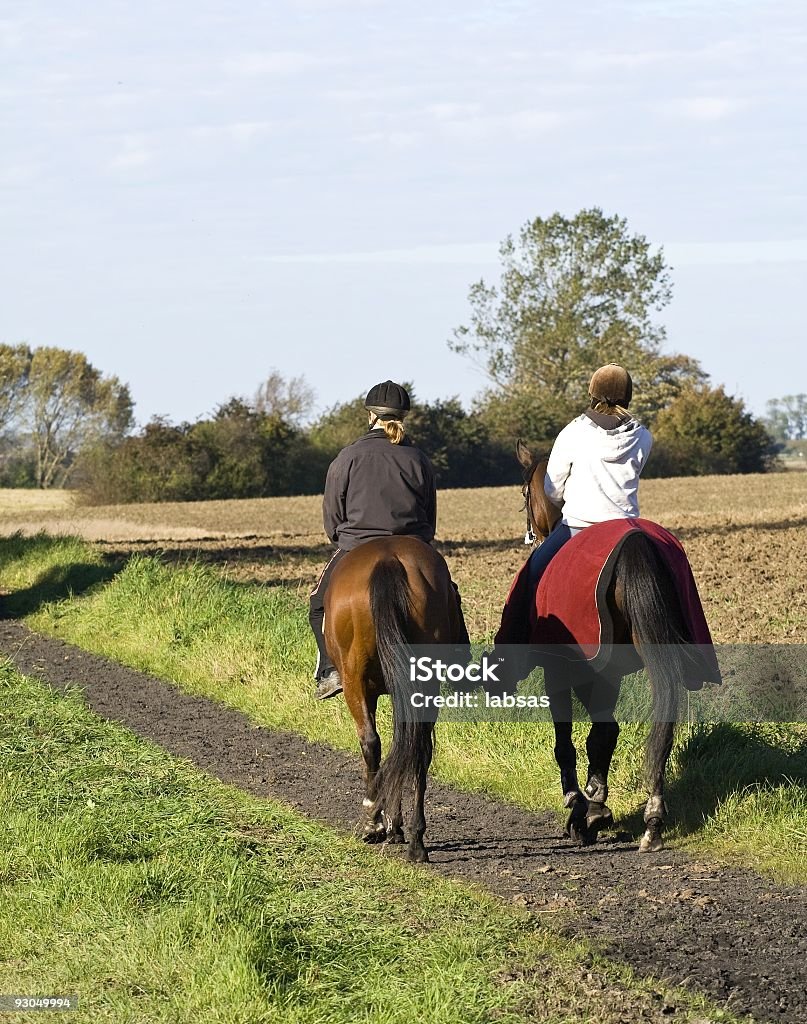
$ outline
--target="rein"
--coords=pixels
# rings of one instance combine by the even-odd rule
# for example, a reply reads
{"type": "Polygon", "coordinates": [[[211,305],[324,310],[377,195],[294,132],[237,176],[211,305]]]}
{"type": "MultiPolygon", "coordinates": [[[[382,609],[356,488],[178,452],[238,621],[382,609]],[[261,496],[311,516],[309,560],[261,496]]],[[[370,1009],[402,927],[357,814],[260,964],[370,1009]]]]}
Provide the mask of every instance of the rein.
{"type": "Polygon", "coordinates": [[[530,493],[530,484],[538,465],[541,460],[536,460],[530,469],[525,475],[525,481],[522,487],[522,495],[524,499],[524,510],[526,513],[526,529],[524,539],[524,545],[533,545],[536,540],[536,535],[534,531],[534,518],[532,513],[530,493]]]}

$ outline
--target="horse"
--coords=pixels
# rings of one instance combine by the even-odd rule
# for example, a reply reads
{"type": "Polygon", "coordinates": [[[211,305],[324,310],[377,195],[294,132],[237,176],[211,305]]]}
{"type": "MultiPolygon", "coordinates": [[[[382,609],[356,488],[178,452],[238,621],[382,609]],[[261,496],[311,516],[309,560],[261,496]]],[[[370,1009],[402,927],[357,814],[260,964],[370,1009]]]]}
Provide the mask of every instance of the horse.
{"type": "MultiPolygon", "coordinates": [[[[698,649],[692,645],[687,616],[670,569],[652,540],[638,529],[629,533],[620,547],[606,594],[607,608],[613,624],[613,644],[632,646],[647,671],[653,696],[653,720],[645,751],[648,797],[644,810],[645,831],[639,843],[639,853],[655,853],[664,848],[663,831],[668,812],[664,797],[665,770],[672,747],[680,684],[709,678],[698,649]]],[[[560,773],[565,807],[570,811],[566,833],[576,842],[586,846],[596,841],[598,831],[613,824],[613,815],[607,804],[609,770],[620,730],[614,714],[626,663],[617,664],[598,678],[584,662],[560,667],[557,659],[544,659],[544,680],[555,732],[554,754],[560,773]],[[576,767],[576,751],[572,738],[572,690],[577,694],[593,721],[585,744],[589,762],[586,786],[580,789],[576,767]],[[598,721],[591,715],[594,701],[598,721]]],[[[547,457],[535,454],[519,439],[516,453],[523,470],[523,493],[527,524],[526,543],[547,537],[562,514],[544,493],[547,457]]]]}
{"type": "Polygon", "coordinates": [[[369,843],[404,843],[402,799],[405,786],[412,785],[413,795],[407,855],[411,862],[428,862],[428,853],[424,845],[426,781],[434,746],[434,722],[413,720],[406,687],[407,660],[405,653],[408,644],[458,644],[461,633],[458,604],[445,560],[431,545],[413,536],[390,536],[367,541],[344,555],[334,570],[325,597],[324,635],[327,649],[341,677],[345,701],[354,721],[363,757],[365,793],[363,803],[362,838],[369,843]],[[381,764],[381,742],[376,726],[377,699],[385,693],[393,698],[393,737],[386,757],[381,764]]]}

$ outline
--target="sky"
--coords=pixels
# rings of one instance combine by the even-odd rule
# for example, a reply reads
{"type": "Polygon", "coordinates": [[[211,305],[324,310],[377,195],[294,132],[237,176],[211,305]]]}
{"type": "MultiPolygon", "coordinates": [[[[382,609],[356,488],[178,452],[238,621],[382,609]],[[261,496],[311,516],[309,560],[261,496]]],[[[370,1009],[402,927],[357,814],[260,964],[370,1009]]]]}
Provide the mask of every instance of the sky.
{"type": "Polygon", "coordinates": [[[686,352],[758,414],[770,398],[807,390],[803,297],[807,283],[807,61],[807,5],[801,0],[583,0],[568,5],[534,0],[257,0],[237,5],[209,0],[88,4],[82,0],[0,0],[0,342],[80,349],[100,369],[129,383],[141,424],[157,413],[178,421],[204,416],[232,395],[251,395],[272,370],[309,380],[321,409],[352,397],[384,378],[412,380],[421,399],[458,395],[467,403],[488,383],[481,368],[447,347],[453,329],[469,319],[468,288],[477,279],[498,280],[498,243],[528,220],[594,206],[626,218],[630,229],[662,249],[672,269],[674,300],[658,317],[667,329],[666,350],[686,352]]]}

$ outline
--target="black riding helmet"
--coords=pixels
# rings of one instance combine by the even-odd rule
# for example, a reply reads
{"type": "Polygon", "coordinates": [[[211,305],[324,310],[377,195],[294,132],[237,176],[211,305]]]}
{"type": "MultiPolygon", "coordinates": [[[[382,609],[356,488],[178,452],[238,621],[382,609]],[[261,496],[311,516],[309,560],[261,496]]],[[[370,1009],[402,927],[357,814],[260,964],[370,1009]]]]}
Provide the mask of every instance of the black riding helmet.
{"type": "Polygon", "coordinates": [[[365,399],[364,407],[381,419],[388,418],[402,418],[411,408],[410,397],[406,390],[400,385],[390,380],[372,386],[365,399]]]}

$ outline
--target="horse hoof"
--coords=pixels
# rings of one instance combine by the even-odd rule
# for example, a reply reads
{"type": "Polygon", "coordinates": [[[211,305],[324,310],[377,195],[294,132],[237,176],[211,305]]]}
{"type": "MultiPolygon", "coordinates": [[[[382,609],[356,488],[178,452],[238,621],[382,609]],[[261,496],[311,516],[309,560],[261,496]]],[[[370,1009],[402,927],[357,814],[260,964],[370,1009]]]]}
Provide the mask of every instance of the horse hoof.
{"type": "Polygon", "coordinates": [[[389,844],[396,845],[404,844],[406,840],[403,831],[399,829],[393,831],[388,834],[387,841],[389,844]]]}
{"type": "Polygon", "coordinates": [[[587,845],[591,842],[586,822],[587,802],[581,794],[577,794],[573,802],[567,802],[567,806],[571,807],[571,812],[566,822],[565,833],[576,845],[587,845]]]}
{"type": "Polygon", "coordinates": [[[575,845],[584,846],[593,845],[596,841],[596,830],[592,831],[587,828],[584,820],[572,821],[571,818],[567,826],[566,834],[575,845]]]}
{"type": "Polygon", "coordinates": [[[415,848],[410,847],[407,858],[410,862],[417,863],[429,863],[429,856],[427,851],[423,846],[415,848]]]}
{"type": "Polygon", "coordinates": [[[369,844],[380,843],[385,841],[387,837],[386,831],[381,821],[372,821],[366,823],[361,835],[362,841],[369,844]]]}
{"type": "Polygon", "coordinates": [[[362,835],[362,841],[367,844],[380,844],[384,842],[386,838],[385,834],[382,832],[376,832],[367,832],[362,835]]]}
{"type": "Polygon", "coordinates": [[[663,836],[659,826],[652,828],[648,828],[640,840],[638,850],[639,854],[648,853],[657,853],[664,849],[664,845],[663,836]]]}
{"type": "Polygon", "coordinates": [[[613,827],[613,816],[610,808],[603,804],[595,804],[589,803],[588,810],[585,819],[585,825],[586,831],[592,838],[591,842],[595,842],[597,835],[600,830],[613,827]]]}

